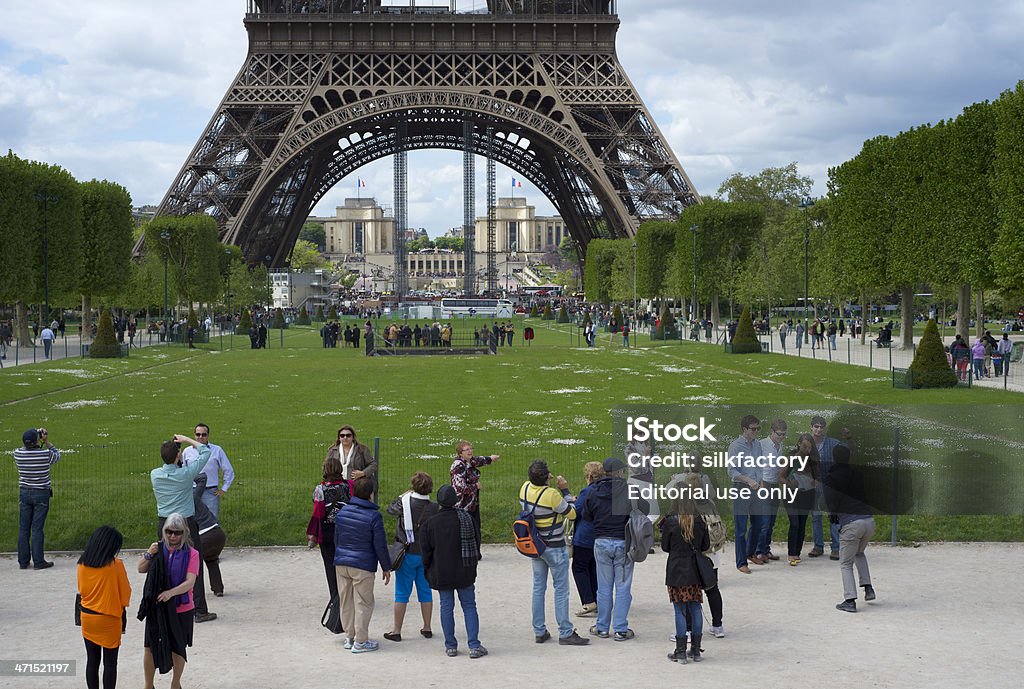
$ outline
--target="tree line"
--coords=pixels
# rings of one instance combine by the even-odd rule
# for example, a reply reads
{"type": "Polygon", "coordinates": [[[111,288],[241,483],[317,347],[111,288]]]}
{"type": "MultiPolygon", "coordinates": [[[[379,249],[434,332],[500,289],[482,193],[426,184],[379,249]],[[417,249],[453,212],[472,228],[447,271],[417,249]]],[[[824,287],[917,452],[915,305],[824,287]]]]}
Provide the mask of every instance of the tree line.
{"type": "MultiPolygon", "coordinates": [[[[635,261],[636,292],[641,299],[679,298],[688,314],[696,272],[698,313],[717,322],[721,299],[762,309],[803,303],[805,264],[812,310],[823,302],[866,304],[898,294],[903,324],[913,323],[915,294],[926,288],[934,301],[957,302],[957,331],[967,339],[972,300],[980,335],[986,298],[997,297],[1015,312],[1024,295],[1024,81],[995,100],[969,105],[956,118],[919,126],[892,136],[878,136],[866,141],[857,156],[829,170],[827,196],[810,200],[811,180],[798,174],[795,163],[751,176],[736,174],[722,183],[716,198],[686,209],[677,220],[643,222],[634,239],[594,240],[588,245],[584,274],[587,299],[604,302],[632,300],[635,261]]],[[[913,328],[902,328],[903,346],[910,346],[913,328]]]]}

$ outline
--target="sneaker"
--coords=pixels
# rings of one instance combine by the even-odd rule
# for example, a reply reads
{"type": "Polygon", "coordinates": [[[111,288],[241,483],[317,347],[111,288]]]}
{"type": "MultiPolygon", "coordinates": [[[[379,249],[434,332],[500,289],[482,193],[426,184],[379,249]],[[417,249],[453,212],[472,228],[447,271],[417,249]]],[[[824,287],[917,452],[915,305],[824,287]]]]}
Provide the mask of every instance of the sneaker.
{"type": "Polygon", "coordinates": [[[823,555],[824,553],[823,549],[817,546],[816,546],[807,554],[811,557],[818,557],[823,555]]]}
{"type": "Polygon", "coordinates": [[[597,603],[590,603],[588,604],[584,604],[583,606],[576,614],[577,617],[592,617],[596,616],[597,610],[597,603]]]}
{"type": "Polygon", "coordinates": [[[354,643],[354,639],[351,637],[346,637],[343,646],[344,650],[352,650],[354,643]]]}
{"type": "Polygon", "coordinates": [[[791,566],[796,566],[801,562],[800,558],[796,557],[789,559],[789,563],[787,563],[791,566]]]}
{"type": "Polygon", "coordinates": [[[841,603],[835,606],[837,610],[854,613],[856,612],[856,601],[851,599],[852,600],[845,600],[841,603]]]}
{"type": "Polygon", "coordinates": [[[864,588],[864,601],[872,601],[876,599],[876,593],[871,585],[865,585],[864,588]]]}
{"type": "Polygon", "coordinates": [[[223,591],[218,591],[213,594],[217,597],[223,597],[224,593],[223,591]]]}
{"type": "Polygon", "coordinates": [[[209,621],[217,620],[217,613],[207,612],[205,613],[196,613],[194,619],[195,623],[201,623],[209,621]]]}
{"type": "Polygon", "coordinates": [[[361,643],[356,641],[351,648],[352,653],[361,653],[377,651],[379,649],[379,645],[377,641],[368,639],[367,641],[361,643]]]}
{"type": "Polygon", "coordinates": [[[486,648],[481,646],[470,650],[470,659],[476,659],[488,655],[488,652],[486,648]]]}
{"type": "Polygon", "coordinates": [[[445,648],[445,653],[447,657],[454,657],[458,656],[458,649],[456,648],[445,648]]]}
{"type": "MultiPolygon", "coordinates": [[[[579,636],[575,629],[572,634],[566,637],[559,638],[558,644],[560,645],[581,646],[590,644],[590,640],[579,636]]],[[[607,632],[604,636],[607,637],[607,632]]]]}
{"type": "Polygon", "coordinates": [[[535,637],[535,642],[539,644],[544,643],[552,638],[549,631],[545,630],[543,634],[535,637]]]}
{"type": "Polygon", "coordinates": [[[626,641],[635,638],[635,634],[633,630],[629,629],[621,632],[617,631],[614,634],[614,641],[626,641]]]}
{"type": "Polygon", "coordinates": [[[724,638],[725,634],[723,625],[718,626],[712,626],[711,629],[712,635],[717,638],[724,638]]]}
{"type": "Polygon", "coordinates": [[[837,561],[840,560],[840,555],[838,551],[832,551],[830,554],[829,559],[833,561],[837,561]]]}
{"type": "Polygon", "coordinates": [[[589,629],[590,635],[595,636],[601,638],[609,638],[609,631],[602,631],[595,625],[589,629]]]}

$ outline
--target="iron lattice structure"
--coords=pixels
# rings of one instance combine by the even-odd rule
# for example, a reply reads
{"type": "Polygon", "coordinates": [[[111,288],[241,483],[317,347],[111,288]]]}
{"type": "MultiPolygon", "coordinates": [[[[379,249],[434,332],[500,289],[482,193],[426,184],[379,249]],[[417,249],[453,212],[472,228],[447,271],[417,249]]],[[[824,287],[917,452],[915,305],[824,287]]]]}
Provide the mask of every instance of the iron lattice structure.
{"type": "Polygon", "coordinates": [[[642,219],[675,216],[700,198],[619,63],[614,48],[619,21],[608,0],[491,0],[488,13],[458,14],[447,8],[382,8],[371,0],[250,0],[245,22],[250,47],[244,64],[160,205],[159,215],[211,214],[222,227],[222,241],[240,246],[250,263],[271,255],[274,268],[285,262],[311,209],[335,184],[367,163],[405,150],[448,149],[490,157],[534,184],[554,204],[583,256],[590,238],[632,236],[642,219]]]}

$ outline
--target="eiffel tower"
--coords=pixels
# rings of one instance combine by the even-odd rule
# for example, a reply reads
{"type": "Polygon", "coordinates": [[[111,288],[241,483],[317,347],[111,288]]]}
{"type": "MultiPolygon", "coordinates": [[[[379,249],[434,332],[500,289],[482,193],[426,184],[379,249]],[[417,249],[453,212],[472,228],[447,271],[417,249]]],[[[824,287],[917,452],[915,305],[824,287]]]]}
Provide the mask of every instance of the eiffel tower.
{"type": "MultiPolygon", "coordinates": [[[[453,0],[439,7],[412,0],[404,7],[381,6],[381,0],[247,0],[248,55],[238,74],[160,205],[158,215],[209,214],[219,222],[222,241],[240,246],[249,263],[284,264],[311,209],[336,183],[366,164],[386,156],[396,156],[396,176],[408,150],[449,149],[499,162],[534,184],[557,207],[581,253],[592,238],[631,237],[642,219],[675,216],[700,198],[617,59],[614,42],[619,25],[614,0],[490,0],[478,10],[466,11],[453,0]]],[[[473,209],[466,193],[467,215],[473,209]]]]}

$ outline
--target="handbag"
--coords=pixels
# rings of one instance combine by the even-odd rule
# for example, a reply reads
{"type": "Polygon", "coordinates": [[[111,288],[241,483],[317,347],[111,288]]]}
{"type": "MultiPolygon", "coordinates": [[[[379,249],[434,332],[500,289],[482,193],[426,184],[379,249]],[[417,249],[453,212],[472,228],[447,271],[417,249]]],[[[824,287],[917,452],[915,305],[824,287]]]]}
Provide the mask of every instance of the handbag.
{"type": "Polygon", "coordinates": [[[82,598],[80,593],[76,594],[74,614],[74,622],[75,626],[81,626],[81,622],[82,606],[81,602],[82,598]]]}
{"type": "Polygon", "coordinates": [[[322,626],[335,634],[340,634],[344,631],[342,625],[340,618],[340,606],[338,596],[332,596],[322,616],[321,622],[322,626]]]}
{"type": "Polygon", "coordinates": [[[396,541],[388,545],[388,552],[392,564],[391,571],[397,571],[401,565],[408,549],[408,545],[397,541],[396,541]]]}
{"type": "Polygon", "coordinates": [[[714,567],[712,560],[707,556],[702,553],[695,553],[698,575],[703,590],[708,590],[717,586],[718,582],[718,578],[717,571],[714,567]]]}

